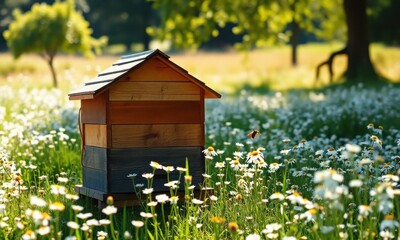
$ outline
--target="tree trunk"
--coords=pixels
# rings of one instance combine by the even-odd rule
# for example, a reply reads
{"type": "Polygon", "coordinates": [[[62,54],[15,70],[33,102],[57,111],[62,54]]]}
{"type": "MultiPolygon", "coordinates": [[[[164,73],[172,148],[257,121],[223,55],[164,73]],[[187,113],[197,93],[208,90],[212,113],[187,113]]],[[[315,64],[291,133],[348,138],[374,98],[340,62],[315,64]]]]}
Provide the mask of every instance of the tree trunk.
{"type": "Polygon", "coordinates": [[[375,80],[377,76],[370,59],[369,48],[369,43],[367,19],[367,13],[366,15],[367,5],[366,0],[344,0],[343,5],[346,19],[347,31],[347,48],[348,60],[346,73],[345,75],[347,80],[354,81],[364,81],[375,78],[375,80]]]}
{"type": "Polygon", "coordinates": [[[57,88],[58,86],[58,84],[56,72],[54,68],[53,62],[54,58],[53,56],[52,56],[48,58],[48,64],[50,68],[52,76],[53,83],[53,87],[57,88]]]}
{"type": "Polygon", "coordinates": [[[290,43],[292,51],[291,58],[292,67],[293,66],[297,66],[297,50],[299,38],[300,27],[296,20],[294,19],[293,19],[291,24],[292,28],[292,31],[290,39],[290,43]]]}

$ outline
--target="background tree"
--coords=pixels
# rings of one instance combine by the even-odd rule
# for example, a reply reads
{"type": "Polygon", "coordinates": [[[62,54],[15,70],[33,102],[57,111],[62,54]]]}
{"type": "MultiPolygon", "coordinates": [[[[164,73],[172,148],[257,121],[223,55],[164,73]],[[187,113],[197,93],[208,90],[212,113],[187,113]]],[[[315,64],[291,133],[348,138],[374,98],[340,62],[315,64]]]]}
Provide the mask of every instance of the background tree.
{"type": "Polygon", "coordinates": [[[376,74],[371,62],[370,58],[369,49],[370,40],[369,39],[367,19],[367,0],[344,0],[343,5],[346,18],[347,34],[347,39],[346,52],[348,57],[346,75],[347,78],[353,80],[359,80],[366,77],[375,77],[376,74]]]}
{"type": "MultiPolygon", "coordinates": [[[[2,33],[7,29],[8,25],[12,22],[13,18],[12,13],[14,9],[19,9],[28,4],[30,0],[15,0],[11,1],[7,0],[0,0],[0,32],[2,33]]],[[[0,50],[3,50],[7,48],[5,39],[3,37],[1,33],[0,36],[0,50]]]]}
{"type": "Polygon", "coordinates": [[[388,0],[372,1],[373,2],[370,8],[368,8],[367,0],[343,0],[343,9],[345,16],[347,32],[346,31],[347,40],[344,48],[332,53],[327,60],[318,65],[317,70],[317,80],[319,74],[320,68],[325,65],[328,65],[331,82],[333,78],[333,70],[332,66],[334,58],[339,55],[346,55],[348,60],[347,63],[347,68],[344,75],[345,79],[351,81],[374,81],[380,78],[379,77],[375,70],[370,58],[369,46],[370,44],[370,38],[368,22],[368,12],[373,16],[384,9],[390,4],[388,0]]]}
{"type": "Polygon", "coordinates": [[[58,85],[56,72],[54,68],[54,59],[58,52],[73,53],[79,52],[88,57],[100,52],[100,48],[106,44],[107,38],[103,37],[99,39],[91,37],[92,31],[89,27],[89,24],[75,8],[73,0],[69,0],[65,2],[56,2],[52,5],[42,4],[37,3],[32,6],[31,10],[23,14],[18,10],[14,11],[14,16],[15,20],[10,24],[8,29],[3,34],[8,46],[16,59],[26,53],[35,53],[43,57],[48,64],[50,68],[53,80],[54,88],[58,85]]]}
{"type": "MultiPolygon", "coordinates": [[[[297,59],[297,45],[308,42],[338,40],[346,43],[346,27],[343,6],[343,0],[279,0],[264,6],[279,6],[279,12],[266,8],[277,16],[290,15],[286,19],[287,24],[278,32],[271,36],[272,40],[267,41],[266,45],[277,43],[291,44],[293,52],[293,64],[297,59]]],[[[145,32],[146,27],[150,25],[157,26],[160,21],[159,15],[165,9],[154,10],[151,6],[152,2],[140,0],[119,0],[117,5],[113,0],[98,1],[94,0],[75,0],[76,10],[81,12],[85,19],[89,22],[93,31],[92,36],[96,38],[106,35],[109,39],[109,44],[123,44],[128,51],[133,44],[147,48],[151,39],[145,32]]],[[[398,12],[400,1],[382,0],[368,1],[368,17],[370,41],[378,41],[387,44],[399,44],[399,38],[400,29],[396,24],[400,21],[398,12]]],[[[216,30],[218,36],[202,42],[198,47],[203,49],[216,48],[229,48],[236,43],[242,43],[247,31],[235,35],[231,29],[238,25],[231,21],[227,21],[222,28],[218,24],[216,30]]],[[[51,4],[58,0],[0,0],[0,32],[3,33],[13,19],[12,12],[17,8],[24,12],[29,11],[34,3],[44,3],[51,4]]],[[[0,33],[0,52],[7,49],[6,41],[0,33]]],[[[178,2],[179,6],[183,9],[182,4],[189,4],[190,0],[178,2]]],[[[162,7],[173,4],[174,0],[170,0],[166,3],[162,3],[162,7]]],[[[211,6],[222,5],[219,0],[212,2],[211,6]]],[[[249,4],[256,4],[254,0],[248,0],[249,4]]],[[[268,24],[272,24],[274,18],[270,18],[268,24]]],[[[186,16],[186,12],[181,12],[180,16],[186,16]]],[[[236,11],[230,14],[240,14],[236,11]]],[[[256,47],[254,43],[249,48],[256,47]]],[[[225,8],[218,11],[225,11],[225,8]]],[[[201,3],[193,3],[198,5],[201,3]]]]}
{"type": "Polygon", "coordinates": [[[340,0],[325,1],[313,0],[294,0],[272,1],[241,0],[231,1],[224,0],[216,1],[211,0],[199,1],[185,1],[173,0],[169,1],[155,0],[153,6],[159,10],[161,19],[161,26],[148,28],[149,34],[162,40],[169,40],[178,48],[197,48],[203,43],[219,35],[219,29],[229,26],[234,34],[242,36],[242,41],[235,46],[242,50],[249,50],[255,47],[260,47],[273,45],[279,43],[290,43],[292,47],[292,64],[297,65],[297,48],[299,41],[299,36],[302,30],[309,32],[315,32],[321,37],[326,38],[336,36],[331,25],[343,26],[343,19],[341,14],[336,11],[340,0]],[[323,27],[327,25],[331,27],[325,31],[323,27]]]}
{"type": "Polygon", "coordinates": [[[332,41],[333,40],[343,41],[344,37],[344,15],[340,8],[340,0],[323,1],[307,0],[287,0],[282,2],[286,4],[284,9],[290,13],[291,21],[283,30],[288,29],[289,40],[292,50],[292,56],[291,60],[293,66],[297,65],[297,47],[299,44],[299,38],[303,31],[304,32],[311,33],[320,39],[332,41]]]}
{"type": "Polygon", "coordinates": [[[368,14],[369,25],[369,29],[371,41],[379,42],[391,45],[400,45],[400,29],[399,25],[400,21],[400,16],[399,12],[400,8],[400,1],[382,0],[378,1],[368,1],[369,7],[368,14]]]}
{"type": "Polygon", "coordinates": [[[85,18],[90,22],[94,32],[94,36],[108,35],[109,39],[109,44],[123,44],[128,50],[132,44],[141,44],[144,49],[148,49],[151,40],[150,36],[146,33],[146,27],[150,25],[158,24],[158,16],[156,11],[152,7],[150,1],[136,0],[118,0],[118,3],[114,0],[104,0],[100,1],[96,0],[86,0],[88,8],[84,13],[85,18]]]}
{"type": "MultiPolygon", "coordinates": [[[[159,28],[149,28],[148,32],[155,37],[172,41],[177,48],[198,48],[201,42],[207,41],[212,37],[218,36],[218,27],[223,28],[228,23],[234,23],[233,33],[243,35],[242,42],[237,46],[241,49],[248,50],[252,48],[274,44],[282,40],[286,41],[290,40],[293,51],[292,63],[296,63],[296,52],[297,44],[296,35],[301,28],[326,39],[336,37],[344,39],[346,43],[344,48],[332,54],[329,59],[320,65],[317,69],[326,64],[329,66],[330,72],[333,77],[332,64],[334,57],[340,54],[346,54],[348,58],[347,69],[345,75],[348,79],[355,80],[376,79],[376,74],[369,56],[369,39],[367,19],[367,0],[336,0],[332,1],[310,0],[265,1],[245,0],[230,1],[226,0],[214,1],[210,0],[200,1],[185,1],[173,0],[169,1],[155,0],[154,5],[160,12],[162,24],[159,28]]],[[[382,0],[378,3],[372,4],[373,8],[370,12],[380,5],[387,3],[387,0],[382,0]]]]}

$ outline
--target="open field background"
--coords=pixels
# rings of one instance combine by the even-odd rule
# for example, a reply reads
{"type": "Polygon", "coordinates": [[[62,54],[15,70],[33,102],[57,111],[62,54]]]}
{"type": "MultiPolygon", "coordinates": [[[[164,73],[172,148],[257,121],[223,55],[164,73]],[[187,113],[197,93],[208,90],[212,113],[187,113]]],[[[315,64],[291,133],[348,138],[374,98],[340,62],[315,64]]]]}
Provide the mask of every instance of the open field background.
{"type": "MultiPolygon", "coordinates": [[[[327,58],[331,52],[340,48],[339,44],[323,45],[317,45],[313,44],[300,46],[299,51],[298,67],[291,67],[290,60],[290,48],[285,46],[255,51],[245,54],[234,51],[222,52],[206,52],[170,53],[171,60],[186,69],[191,74],[218,91],[226,93],[234,93],[243,88],[250,88],[282,90],[297,88],[309,88],[320,87],[328,85],[328,76],[326,68],[322,69],[321,79],[316,83],[315,78],[315,67],[327,58]]],[[[0,84],[22,85],[51,87],[51,79],[49,69],[43,60],[33,55],[24,56],[17,60],[13,59],[11,55],[3,53],[0,57],[0,84]]],[[[66,91],[74,88],[93,77],[100,71],[104,69],[119,58],[119,56],[100,56],[93,59],[88,59],[72,56],[58,56],[55,61],[56,68],[60,79],[61,90],[66,91]]],[[[390,47],[376,44],[371,46],[371,57],[378,71],[389,80],[396,82],[400,82],[400,48],[390,47]]],[[[338,57],[334,63],[335,77],[339,78],[345,67],[346,61],[345,57],[338,57]]]]}

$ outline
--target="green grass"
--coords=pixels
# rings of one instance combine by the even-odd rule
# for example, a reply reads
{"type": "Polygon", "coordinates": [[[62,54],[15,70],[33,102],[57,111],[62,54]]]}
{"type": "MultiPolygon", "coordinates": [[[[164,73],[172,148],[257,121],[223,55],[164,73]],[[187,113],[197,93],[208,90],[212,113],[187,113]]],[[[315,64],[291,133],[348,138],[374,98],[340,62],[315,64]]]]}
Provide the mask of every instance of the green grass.
{"type": "MultiPolygon", "coordinates": [[[[321,88],[328,83],[319,83],[316,88],[313,78],[315,65],[338,45],[311,45],[300,48],[300,65],[294,69],[289,66],[289,48],[275,48],[249,53],[247,62],[243,62],[243,55],[232,52],[222,54],[212,53],[171,54],[171,59],[216,90],[225,93],[222,99],[206,101],[206,175],[202,186],[213,189],[203,200],[194,197],[190,182],[190,165],[181,166],[182,176],[178,180],[185,183],[185,190],[178,203],[168,197],[167,203],[160,199],[156,200],[157,193],[136,192],[143,197],[143,206],[115,209],[112,202],[102,212],[85,198],[78,199],[73,187],[81,182],[80,141],[77,118],[79,103],[67,101],[67,92],[94,76],[118,58],[113,56],[102,57],[92,60],[63,56],[56,60],[61,82],[61,89],[52,89],[47,67],[35,56],[24,57],[15,63],[7,53],[0,56],[6,68],[1,68],[0,81],[0,239],[67,239],[109,239],[259,239],[341,239],[383,239],[387,236],[399,237],[400,207],[399,196],[400,156],[400,88],[395,84],[359,85],[337,85],[321,88]],[[253,140],[246,135],[254,128],[262,133],[253,140]]],[[[398,49],[374,45],[371,54],[379,67],[391,76],[398,76],[398,49]]],[[[335,67],[340,72],[344,65],[340,59],[335,67]]],[[[154,169],[149,162],[148,173],[166,170],[154,169]]],[[[178,196],[176,189],[170,188],[169,196],[178,196]]],[[[143,188],[151,189],[151,177],[143,188]]]]}

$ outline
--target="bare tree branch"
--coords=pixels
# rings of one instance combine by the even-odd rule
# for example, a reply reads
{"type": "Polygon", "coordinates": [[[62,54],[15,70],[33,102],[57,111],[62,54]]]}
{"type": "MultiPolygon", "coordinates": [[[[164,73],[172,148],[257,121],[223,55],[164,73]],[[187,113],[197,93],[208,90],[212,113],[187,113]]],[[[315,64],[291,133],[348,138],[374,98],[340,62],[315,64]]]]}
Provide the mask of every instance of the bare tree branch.
{"type": "Polygon", "coordinates": [[[336,56],[344,54],[348,55],[348,48],[347,46],[342,49],[334,52],[332,53],[331,54],[327,60],[321,63],[317,66],[316,73],[316,82],[319,80],[320,70],[322,66],[327,65],[328,65],[329,75],[329,80],[331,84],[333,81],[334,72],[333,71],[333,61],[336,56]]]}

